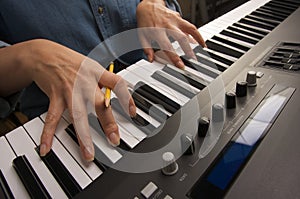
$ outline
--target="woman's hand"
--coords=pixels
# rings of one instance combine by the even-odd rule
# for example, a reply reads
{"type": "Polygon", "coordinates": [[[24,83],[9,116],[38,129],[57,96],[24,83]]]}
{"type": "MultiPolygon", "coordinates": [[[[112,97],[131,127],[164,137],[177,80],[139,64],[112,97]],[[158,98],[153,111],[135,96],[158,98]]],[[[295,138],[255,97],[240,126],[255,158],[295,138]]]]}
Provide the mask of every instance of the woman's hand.
{"type": "Polygon", "coordinates": [[[6,56],[6,61],[0,61],[1,71],[7,72],[15,70],[13,74],[5,78],[11,86],[5,89],[0,88],[2,95],[9,94],[23,88],[28,85],[33,81],[46,93],[50,100],[50,103],[45,122],[44,128],[41,136],[40,155],[43,156],[47,154],[51,147],[54,134],[60,119],[65,109],[68,109],[77,133],[77,136],[83,156],[88,161],[94,160],[94,149],[92,139],[89,130],[89,126],[87,116],[90,111],[86,108],[91,104],[109,141],[114,145],[118,145],[120,141],[118,127],[115,121],[110,107],[106,108],[104,101],[104,94],[101,90],[101,86],[110,88],[115,92],[126,111],[131,116],[135,116],[136,108],[133,100],[128,91],[125,81],[119,76],[109,72],[103,68],[100,64],[70,49],[56,43],[46,40],[38,39],[17,44],[6,48],[0,51],[0,56],[6,56]]]}
{"type": "Polygon", "coordinates": [[[143,48],[144,46],[144,51],[147,56],[149,61],[152,62],[154,58],[154,51],[151,47],[151,42],[155,41],[165,53],[170,60],[179,68],[184,68],[184,64],[173,48],[171,43],[169,37],[171,37],[177,41],[180,45],[186,55],[192,58],[195,58],[194,52],[190,46],[191,37],[198,42],[202,47],[207,47],[201,35],[195,26],[182,18],[179,13],[171,10],[166,7],[164,0],[144,0],[137,6],[137,17],[138,27],[143,29],[139,30],[139,35],[143,48]]]}

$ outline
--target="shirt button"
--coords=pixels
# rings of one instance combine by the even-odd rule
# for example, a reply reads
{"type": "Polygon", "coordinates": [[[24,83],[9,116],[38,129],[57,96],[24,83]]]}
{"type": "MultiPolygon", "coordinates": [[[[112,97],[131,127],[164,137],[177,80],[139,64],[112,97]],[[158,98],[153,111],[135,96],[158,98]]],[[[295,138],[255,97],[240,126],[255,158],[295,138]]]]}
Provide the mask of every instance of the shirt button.
{"type": "Polygon", "coordinates": [[[98,8],[98,12],[99,14],[103,14],[104,8],[100,6],[98,8]]]}

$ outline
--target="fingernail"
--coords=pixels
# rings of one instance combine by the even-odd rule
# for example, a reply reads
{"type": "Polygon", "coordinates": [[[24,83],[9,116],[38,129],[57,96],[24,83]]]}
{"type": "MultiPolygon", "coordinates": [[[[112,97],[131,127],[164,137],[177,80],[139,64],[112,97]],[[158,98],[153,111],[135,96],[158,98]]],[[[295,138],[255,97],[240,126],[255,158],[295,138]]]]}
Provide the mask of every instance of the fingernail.
{"type": "Polygon", "coordinates": [[[207,48],[206,42],[204,45],[204,48],[207,48]]]}
{"type": "Polygon", "coordinates": [[[136,111],[135,106],[131,105],[129,108],[130,115],[131,117],[135,117],[136,115],[136,111]]]}
{"type": "Polygon", "coordinates": [[[120,139],[117,135],[116,133],[112,133],[109,135],[109,139],[108,140],[111,145],[115,147],[119,145],[120,143],[120,139]]]}
{"type": "Polygon", "coordinates": [[[84,154],[86,161],[90,162],[94,160],[94,155],[93,151],[91,147],[87,146],[86,148],[85,146],[84,153],[84,154]]]}
{"type": "Polygon", "coordinates": [[[178,67],[182,69],[186,68],[185,67],[184,63],[181,61],[183,60],[179,60],[176,65],[178,67]]]}
{"type": "Polygon", "coordinates": [[[46,144],[41,144],[40,147],[40,156],[42,157],[46,155],[47,153],[46,148],[47,150],[46,144]]]}
{"type": "Polygon", "coordinates": [[[151,55],[149,53],[147,56],[149,62],[152,62],[153,60],[151,55]]]}

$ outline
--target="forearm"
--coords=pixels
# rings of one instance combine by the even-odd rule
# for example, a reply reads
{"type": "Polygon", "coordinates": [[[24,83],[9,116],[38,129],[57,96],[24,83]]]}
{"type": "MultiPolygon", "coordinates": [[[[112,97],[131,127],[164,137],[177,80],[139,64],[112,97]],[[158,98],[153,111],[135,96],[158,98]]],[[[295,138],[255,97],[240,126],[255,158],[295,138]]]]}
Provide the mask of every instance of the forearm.
{"type": "Polygon", "coordinates": [[[23,55],[24,48],[26,48],[27,43],[22,43],[14,45],[3,48],[0,49],[0,96],[4,97],[21,90],[23,88],[30,84],[32,81],[32,79],[30,75],[30,68],[26,68],[24,64],[22,64],[21,58],[23,55]]]}

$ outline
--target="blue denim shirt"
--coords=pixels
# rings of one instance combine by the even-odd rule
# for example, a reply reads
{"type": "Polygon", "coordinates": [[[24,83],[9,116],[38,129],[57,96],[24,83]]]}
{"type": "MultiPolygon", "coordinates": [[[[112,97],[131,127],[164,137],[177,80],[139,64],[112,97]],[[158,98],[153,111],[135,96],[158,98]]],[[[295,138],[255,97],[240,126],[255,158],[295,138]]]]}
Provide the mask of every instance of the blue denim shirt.
{"type": "MultiPolygon", "coordinates": [[[[10,44],[13,44],[24,41],[38,38],[42,38],[54,41],[70,48],[87,56],[90,51],[96,47],[101,41],[123,31],[136,28],[136,8],[140,0],[42,0],[0,0],[0,40],[10,44]]],[[[26,88],[22,96],[20,106],[23,111],[30,119],[46,111],[49,103],[47,96],[33,83],[33,84],[26,88]]],[[[141,50],[127,57],[126,63],[133,63],[144,56],[141,50]]],[[[169,8],[180,11],[178,4],[175,0],[170,0],[165,2],[169,8]]]]}

